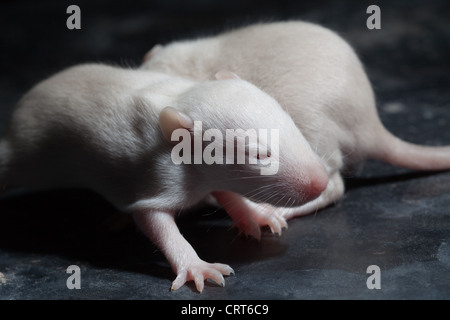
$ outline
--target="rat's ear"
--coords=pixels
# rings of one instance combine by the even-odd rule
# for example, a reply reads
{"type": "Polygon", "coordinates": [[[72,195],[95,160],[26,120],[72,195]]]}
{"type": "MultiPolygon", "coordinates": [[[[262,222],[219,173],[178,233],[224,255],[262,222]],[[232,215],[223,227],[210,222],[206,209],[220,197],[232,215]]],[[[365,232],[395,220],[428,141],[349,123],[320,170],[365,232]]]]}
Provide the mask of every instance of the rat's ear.
{"type": "Polygon", "coordinates": [[[215,74],[215,78],[218,80],[234,79],[241,80],[241,78],[236,74],[230,71],[226,70],[221,70],[215,74]]]}
{"type": "Polygon", "coordinates": [[[181,112],[176,109],[172,107],[166,107],[159,113],[159,125],[165,138],[170,142],[172,142],[171,140],[172,132],[177,129],[191,129],[194,127],[194,123],[192,119],[187,115],[185,113],[181,112]]]}
{"type": "Polygon", "coordinates": [[[153,48],[144,55],[143,60],[142,62],[144,63],[149,60],[157,53],[163,49],[163,46],[160,44],[156,44],[153,48]]]}

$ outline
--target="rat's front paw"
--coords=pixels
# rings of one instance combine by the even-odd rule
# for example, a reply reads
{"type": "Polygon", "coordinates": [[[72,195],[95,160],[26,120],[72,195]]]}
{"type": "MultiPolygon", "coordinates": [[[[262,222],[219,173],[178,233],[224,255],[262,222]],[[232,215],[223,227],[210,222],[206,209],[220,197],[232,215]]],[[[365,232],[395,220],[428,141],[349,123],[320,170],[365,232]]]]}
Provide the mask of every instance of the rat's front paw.
{"type": "Polygon", "coordinates": [[[206,279],[210,279],[215,282],[219,285],[223,287],[225,285],[225,281],[223,275],[228,276],[234,273],[233,269],[227,265],[218,263],[208,263],[199,259],[199,260],[190,264],[185,268],[179,271],[176,278],[173,282],[171,288],[172,291],[179,289],[180,287],[188,281],[194,281],[197,290],[201,293],[204,287],[204,282],[206,279]]]}
{"type": "Polygon", "coordinates": [[[282,229],[288,227],[287,222],[281,214],[283,209],[279,208],[276,208],[268,204],[257,204],[247,199],[243,199],[247,205],[245,214],[241,214],[238,219],[234,219],[234,225],[247,236],[252,236],[258,240],[261,240],[261,232],[260,227],[269,226],[272,233],[281,235],[282,229]]]}

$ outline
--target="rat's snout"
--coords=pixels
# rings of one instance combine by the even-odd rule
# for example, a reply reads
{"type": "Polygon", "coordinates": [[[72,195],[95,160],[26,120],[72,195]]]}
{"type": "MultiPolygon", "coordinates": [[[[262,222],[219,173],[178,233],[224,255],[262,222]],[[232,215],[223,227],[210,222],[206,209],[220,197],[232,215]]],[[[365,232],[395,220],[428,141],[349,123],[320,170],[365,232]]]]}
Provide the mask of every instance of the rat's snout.
{"type": "Polygon", "coordinates": [[[322,165],[311,167],[308,171],[309,179],[309,185],[305,185],[305,193],[308,199],[311,200],[317,198],[326,188],[328,184],[329,180],[328,175],[322,165]]]}
{"type": "Polygon", "coordinates": [[[311,180],[310,188],[312,193],[319,195],[320,194],[325,190],[328,184],[328,176],[325,171],[326,170],[320,170],[320,174],[315,174],[310,178],[311,180]]]}

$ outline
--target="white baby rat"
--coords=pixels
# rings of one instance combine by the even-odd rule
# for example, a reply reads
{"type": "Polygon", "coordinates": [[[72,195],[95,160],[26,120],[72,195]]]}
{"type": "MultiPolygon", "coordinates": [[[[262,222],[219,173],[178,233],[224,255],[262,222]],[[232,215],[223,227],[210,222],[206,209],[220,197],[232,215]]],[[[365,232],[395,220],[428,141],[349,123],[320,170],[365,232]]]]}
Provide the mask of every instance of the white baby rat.
{"type": "MultiPolygon", "coordinates": [[[[450,147],[429,147],[414,145],[400,140],[385,129],[378,116],[373,92],[369,81],[358,58],[350,45],[335,33],[323,27],[305,22],[292,21],[253,25],[211,37],[175,42],[165,46],[157,45],[145,55],[142,69],[156,70],[204,81],[212,78],[216,70],[224,69],[232,71],[274,97],[290,115],[314,151],[322,161],[329,177],[329,184],[319,198],[299,207],[273,210],[286,219],[313,212],[334,202],[344,194],[344,187],[341,172],[345,167],[368,158],[376,158],[399,166],[421,170],[437,170],[450,169],[450,147]]],[[[248,206],[248,210],[270,210],[269,206],[262,206],[242,198],[243,207],[248,206]]]]}
{"type": "MultiPolygon", "coordinates": [[[[286,226],[284,218],[268,213],[242,210],[239,203],[228,203],[236,194],[258,202],[267,202],[273,205],[300,205],[318,197],[328,184],[328,178],[323,166],[290,117],[274,99],[253,85],[228,72],[217,73],[216,80],[200,82],[150,71],[126,69],[98,64],[87,64],[67,69],[38,84],[23,97],[14,110],[7,131],[0,143],[0,185],[4,188],[19,187],[36,188],[79,187],[91,189],[102,195],[119,209],[132,214],[138,226],[163,252],[177,276],[172,285],[173,291],[192,279],[198,290],[202,292],[205,278],[209,278],[220,284],[224,284],[224,276],[233,272],[229,266],[222,264],[210,264],[200,259],[194,250],[178,231],[174,217],[176,213],[201,202],[211,194],[226,205],[233,220],[240,227],[269,225],[272,230],[279,233],[286,226]],[[181,142],[188,138],[188,146],[194,145],[188,158],[197,157],[196,138],[200,138],[200,156],[212,143],[212,137],[204,138],[213,129],[224,133],[231,129],[242,129],[235,138],[245,137],[248,129],[277,130],[279,137],[290,137],[282,139],[260,135],[257,140],[248,139],[244,163],[209,164],[205,163],[176,165],[173,156],[173,151],[180,139],[175,134],[186,133],[181,142]],[[277,170],[268,175],[260,175],[266,166],[275,163],[277,170]],[[202,129],[198,132],[194,121],[201,121],[202,129]]],[[[226,146],[231,141],[231,161],[236,154],[234,141],[235,137],[224,134],[221,139],[217,134],[213,140],[226,146]]],[[[229,159],[224,151],[223,157],[229,159]]]]}

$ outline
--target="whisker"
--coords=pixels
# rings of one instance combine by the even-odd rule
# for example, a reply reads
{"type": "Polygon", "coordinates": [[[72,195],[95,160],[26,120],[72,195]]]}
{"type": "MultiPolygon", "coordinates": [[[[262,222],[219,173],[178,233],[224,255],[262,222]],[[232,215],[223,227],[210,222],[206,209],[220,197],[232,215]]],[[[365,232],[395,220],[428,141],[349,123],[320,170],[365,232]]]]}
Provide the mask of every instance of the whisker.
{"type": "Polygon", "coordinates": [[[273,185],[266,185],[253,190],[243,195],[243,196],[248,197],[257,197],[255,196],[262,194],[260,193],[266,192],[266,188],[267,189],[273,188],[273,185]],[[257,193],[254,193],[255,192],[257,193]]]}
{"type": "Polygon", "coordinates": [[[286,207],[290,209],[292,208],[295,202],[295,200],[290,197],[289,197],[286,207]],[[289,204],[291,200],[292,200],[292,204],[289,204]]]}
{"type": "Polygon", "coordinates": [[[241,177],[227,178],[226,181],[240,180],[243,179],[254,179],[269,178],[269,176],[248,176],[246,177],[241,177]]]}
{"type": "Polygon", "coordinates": [[[263,202],[269,203],[269,201],[270,199],[279,195],[278,192],[274,191],[276,192],[272,193],[272,195],[270,195],[266,198],[265,198],[263,202]]]}
{"type": "Polygon", "coordinates": [[[280,202],[286,197],[286,194],[284,194],[273,206],[277,207],[280,202]]]}

